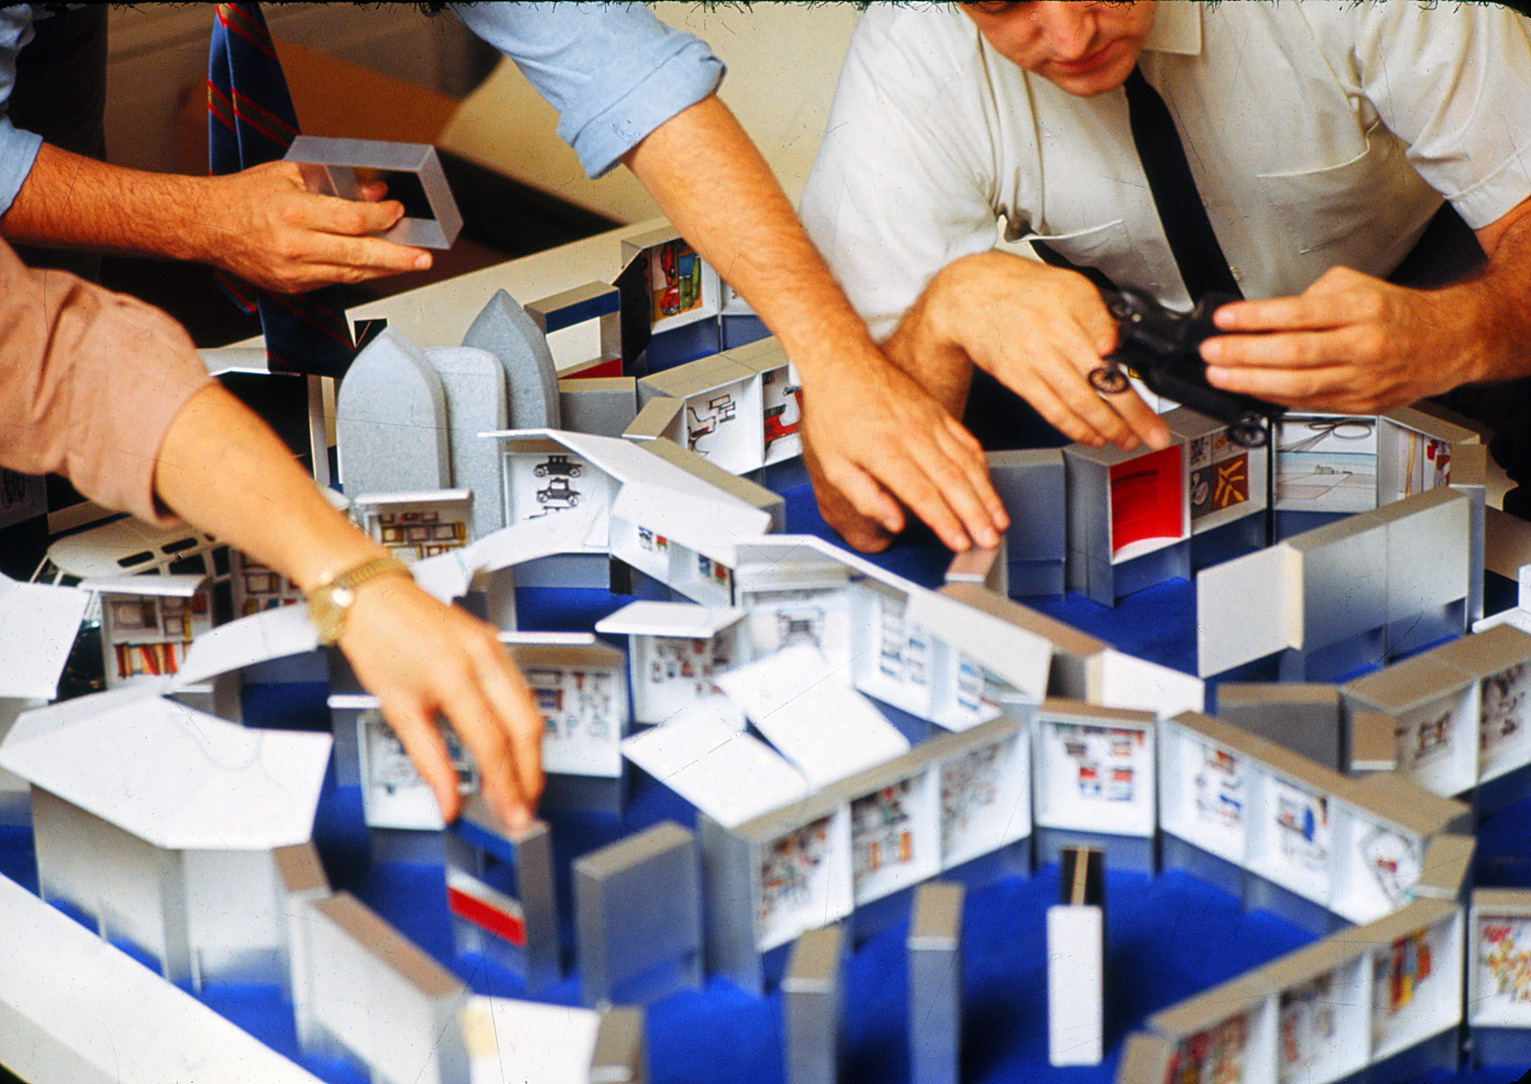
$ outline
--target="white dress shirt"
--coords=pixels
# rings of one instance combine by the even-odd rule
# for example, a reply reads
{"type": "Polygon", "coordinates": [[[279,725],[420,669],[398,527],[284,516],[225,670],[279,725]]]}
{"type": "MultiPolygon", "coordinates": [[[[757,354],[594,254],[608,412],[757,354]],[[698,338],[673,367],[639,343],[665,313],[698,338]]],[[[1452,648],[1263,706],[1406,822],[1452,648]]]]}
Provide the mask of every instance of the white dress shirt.
{"type": "MultiPolygon", "coordinates": [[[[1332,265],[1384,276],[1408,253],[1444,196],[1474,229],[1491,223],[1531,195],[1531,22],[1504,7],[1474,4],[1429,6],[1411,0],[1203,4],[1161,0],[1139,65],[1173,111],[1207,213],[1247,298],[1298,294],[1332,265]]],[[[918,6],[874,5],[862,18],[848,52],[827,130],[802,201],[803,220],[876,337],[888,336],[937,271],[960,257],[995,247],[997,222],[1006,241],[1042,238],[1074,263],[1097,267],[1119,285],[1144,288],[1175,308],[1189,305],[1132,143],[1121,89],[1086,99],[1071,95],[997,54],[954,4],[918,6]]]]}

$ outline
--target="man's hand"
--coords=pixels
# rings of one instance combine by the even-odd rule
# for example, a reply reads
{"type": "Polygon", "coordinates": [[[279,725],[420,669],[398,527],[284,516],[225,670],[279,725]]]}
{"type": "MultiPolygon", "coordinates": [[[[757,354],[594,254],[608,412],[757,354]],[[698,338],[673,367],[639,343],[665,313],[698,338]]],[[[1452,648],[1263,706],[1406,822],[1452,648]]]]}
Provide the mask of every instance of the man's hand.
{"type": "Polygon", "coordinates": [[[987,463],[981,446],[945,409],[901,371],[885,363],[858,370],[849,363],[828,373],[810,392],[804,392],[804,453],[823,518],[855,548],[869,553],[883,550],[906,523],[902,503],[930,526],[948,547],[959,552],[974,544],[991,549],[1009,524],[1003,505],[988,480],[987,463]]]}
{"type": "Polygon", "coordinates": [[[1002,252],[992,251],[958,259],[940,271],[885,346],[895,361],[955,413],[959,413],[966,396],[970,365],[978,365],[1030,402],[1046,420],[1071,439],[1096,446],[1110,442],[1129,452],[1144,442],[1156,448],[1168,445],[1169,433],[1157,415],[1130,389],[1105,398],[1092,387],[1087,377],[1117,345],[1117,327],[1097,289],[1084,276],[1002,252]]]}
{"type": "MultiPolygon", "coordinates": [[[[390,200],[375,202],[346,200],[307,191],[296,163],[278,161],[223,176],[209,178],[199,219],[203,224],[200,258],[259,286],[282,293],[300,292],[335,283],[355,283],[402,272],[428,269],[433,259],[428,251],[367,236],[391,228],[405,213],[401,202],[390,200]]],[[[380,184],[363,192],[373,200],[379,200],[384,188],[380,184]]]]}
{"type": "Polygon", "coordinates": [[[487,799],[512,830],[529,824],[542,788],[540,756],[544,722],[524,681],[492,627],[456,607],[443,605],[401,574],[377,578],[359,587],[339,642],[363,686],[379,698],[381,711],[435,796],[448,822],[459,812],[458,781],[437,722],[438,713],[445,716],[472,755],[487,799]]]}
{"type": "Polygon", "coordinates": [[[1292,407],[1352,413],[1375,413],[1401,406],[1481,378],[1473,345],[1478,309],[1471,286],[1432,291],[1403,288],[1346,268],[1331,268],[1300,296],[1227,304],[1214,313],[1214,324],[1228,334],[1211,337],[1201,347],[1210,384],[1292,407]]]}

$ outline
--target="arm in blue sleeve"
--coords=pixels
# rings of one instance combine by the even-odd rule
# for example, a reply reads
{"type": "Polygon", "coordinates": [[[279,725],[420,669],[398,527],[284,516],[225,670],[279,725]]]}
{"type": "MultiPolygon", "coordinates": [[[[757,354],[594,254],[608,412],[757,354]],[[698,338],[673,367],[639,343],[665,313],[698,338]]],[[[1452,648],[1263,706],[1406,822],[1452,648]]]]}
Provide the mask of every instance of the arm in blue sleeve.
{"type": "Polygon", "coordinates": [[[662,24],[640,3],[456,3],[451,7],[470,29],[514,61],[536,90],[560,112],[558,135],[573,147],[589,177],[599,177],[617,164],[621,157],[668,119],[711,94],[723,76],[724,65],[700,39],[662,24]]]}
{"type": "Polygon", "coordinates": [[[16,129],[10,122],[6,109],[14,82],[17,53],[33,36],[31,4],[0,7],[0,216],[8,211],[31,169],[42,140],[37,134],[16,129]]]}

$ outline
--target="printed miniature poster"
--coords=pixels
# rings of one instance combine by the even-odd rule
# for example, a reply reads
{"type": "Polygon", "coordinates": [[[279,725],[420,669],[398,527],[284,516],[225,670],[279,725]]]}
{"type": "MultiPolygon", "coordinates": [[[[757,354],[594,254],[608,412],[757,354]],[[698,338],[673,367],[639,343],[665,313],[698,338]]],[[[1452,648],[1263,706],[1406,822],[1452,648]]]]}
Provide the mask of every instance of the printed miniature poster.
{"type": "Polygon", "coordinates": [[[1275,845],[1268,857],[1273,877],[1290,889],[1321,898],[1328,893],[1330,860],[1334,845],[1332,821],[1327,796],[1313,793],[1274,777],[1271,781],[1272,810],[1275,845]]]}
{"type": "Polygon", "coordinates": [[[545,772],[602,777],[620,777],[622,762],[620,748],[626,707],[618,687],[624,676],[612,670],[569,669],[532,666],[522,671],[545,722],[542,753],[545,772]]]}
{"type": "Polygon", "coordinates": [[[1192,439],[1188,446],[1190,478],[1190,517],[1193,525],[1211,514],[1249,503],[1251,496],[1251,477],[1248,451],[1231,441],[1226,428],[1192,439]]]}
{"type": "Polygon", "coordinates": [[[1016,738],[1007,738],[967,751],[942,764],[940,771],[943,868],[949,868],[995,850],[1030,833],[1030,815],[1025,766],[1016,738]]]}
{"type": "Polygon", "coordinates": [[[919,819],[931,817],[928,811],[922,812],[925,779],[924,775],[908,778],[852,801],[850,809],[853,883],[856,900],[863,901],[878,898],[936,872],[939,866],[932,851],[932,825],[922,825],[919,819]]]}
{"type": "Polygon", "coordinates": [[[1050,827],[1062,827],[1090,831],[1141,834],[1152,829],[1154,813],[1154,768],[1151,748],[1144,730],[1043,720],[1041,731],[1041,786],[1045,799],[1039,807],[1039,821],[1050,827]]]}
{"type": "Polygon", "coordinates": [[[1174,446],[1151,452],[1112,466],[1109,471],[1112,561],[1131,558],[1183,539],[1185,535],[1183,519],[1185,502],[1180,447],[1174,446]]]}
{"type": "Polygon", "coordinates": [[[1395,730],[1396,771],[1435,793],[1446,795],[1458,794],[1474,785],[1477,771],[1476,756],[1464,743],[1471,743],[1471,690],[1464,690],[1451,699],[1438,701],[1400,717],[1395,730]]]}
{"type": "Polygon", "coordinates": [[[1348,919],[1357,922],[1371,921],[1400,908],[1410,900],[1410,891],[1417,882],[1422,870],[1423,843],[1419,838],[1406,836],[1390,828],[1358,822],[1355,829],[1357,843],[1347,856],[1349,866],[1344,900],[1337,900],[1333,908],[1348,919]]]}
{"type": "Polygon", "coordinates": [[[762,406],[764,449],[764,464],[771,464],[800,455],[802,450],[800,430],[802,419],[802,389],[800,383],[792,379],[792,371],[788,365],[762,372],[762,406]]]}
{"type": "MultiPolygon", "coordinates": [[[[563,452],[510,452],[505,456],[508,496],[507,525],[575,510],[584,511],[609,509],[616,487],[612,479],[577,455],[563,452]]],[[[584,543],[587,550],[604,552],[608,544],[607,515],[597,513],[592,520],[592,534],[584,543]]]]}
{"type": "Polygon", "coordinates": [[[831,818],[825,817],[784,835],[763,848],[760,865],[760,892],[759,909],[760,949],[764,951],[791,939],[803,930],[814,927],[837,915],[831,914],[831,818]]]}
{"type": "Polygon", "coordinates": [[[1194,1035],[1182,1042],[1174,1057],[1167,1081],[1173,1084],[1237,1084],[1245,1079],[1245,1065],[1249,1034],[1249,1024],[1245,1014],[1238,1014],[1213,1028],[1194,1035]]]}
{"type": "Polygon", "coordinates": [[[1179,827],[1188,841],[1230,861],[1242,861],[1246,833],[1247,777],[1245,760],[1209,743],[1186,741],[1185,746],[1186,771],[1182,778],[1189,778],[1190,783],[1183,800],[1188,806],[1179,827]]]}
{"type": "MultiPolygon", "coordinates": [[[[716,637],[704,639],[678,637],[635,637],[634,641],[641,654],[641,667],[636,676],[635,695],[643,700],[643,721],[661,722],[698,701],[724,697],[713,680],[713,674],[734,666],[734,637],[727,632],[716,637]]],[[[735,709],[729,715],[739,715],[738,724],[742,730],[743,718],[735,709]]]]}
{"type": "MultiPolygon", "coordinates": [[[[439,829],[442,825],[441,815],[432,790],[420,775],[400,741],[377,710],[361,712],[358,719],[362,767],[363,798],[366,823],[371,827],[421,829],[439,829]]],[[[477,771],[470,756],[451,727],[443,722],[441,730],[452,765],[457,774],[459,793],[474,794],[479,786],[477,771]]]]}
{"type": "Polygon", "coordinates": [[[706,265],[689,243],[682,239],[675,239],[650,248],[645,252],[649,265],[649,291],[652,303],[651,322],[654,334],[684,325],[717,311],[716,296],[709,296],[706,265]]]}
{"type": "Polygon", "coordinates": [[[1458,965],[1445,958],[1443,951],[1449,927],[1442,925],[1407,935],[1376,951],[1373,956],[1373,1041],[1375,1049],[1385,1054],[1410,1046],[1438,1030],[1443,1007],[1454,1008],[1449,995],[1459,982],[1458,965]]]}
{"type": "Polygon", "coordinates": [[[1276,423],[1276,508],[1286,510],[1358,512],[1376,508],[1377,464],[1376,418],[1371,416],[1288,413],[1276,423]]]}
{"type": "Polygon", "coordinates": [[[1400,483],[1394,499],[1399,499],[1450,484],[1450,442],[1428,436],[1415,430],[1405,428],[1398,430],[1395,448],[1397,477],[1400,483]]]}
{"type": "Polygon", "coordinates": [[[1531,761],[1531,694],[1531,665],[1521,662],[1489,676],[1480,683],[1480,779],[1489,779],[1531,761]]]}
{"type": "Polygon", "coordinates": [[[1320,1079],[1333,1065],[1339,1053],[1335,977],[1326,973],[1306,984],[1282,993],[1279,1004],[1278,1027],[1279,1080],[1284,1084],[1305,1084],[1309,1080],[1320,1079]]]}
{"type": "Polygon", "coordinates": [[[1476,954],[1478,965],[1473,1001],[1473,1024],[1483,1026],[1531,1027],[1531,915],[1480,915],[1475,918],[1476,954]]]}
{"type": "Polygon", "coordinates": [[[926,718],[931,715],[934,647],[927,631],[907,617],[907,608],[903,600],[872,591],[872,619],[875,623],[876,649],[875,671],[867,685],[867,691],[891,704],[926,718]]]}
{"type": "Polygon", "coordinates": [[[760,466],[758,435],[750,432],[744,420],[750,415],[750,402],[755,398],[750,389],[750,381],[737,381],[686,399],[684,410],[687,445],[690,450],[715,461],[720,466],[737,474],[760,466]]]}

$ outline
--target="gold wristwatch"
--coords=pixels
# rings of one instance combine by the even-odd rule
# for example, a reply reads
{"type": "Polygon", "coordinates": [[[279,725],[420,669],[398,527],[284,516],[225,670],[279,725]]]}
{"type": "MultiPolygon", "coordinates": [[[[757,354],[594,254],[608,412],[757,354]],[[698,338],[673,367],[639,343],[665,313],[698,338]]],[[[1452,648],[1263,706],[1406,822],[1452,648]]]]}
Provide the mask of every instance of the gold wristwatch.
{"type": "Polygon", "coordinates": [[[317,631],[321,645],[333,645],[342,633],[348,611],[355,601],[355,589],[379,576],[399,572],[408,574],[408,568],[393,557],[384,556],[369,559],[339,574],[326,574],[306,595],[309,618],[317,631]]]}

